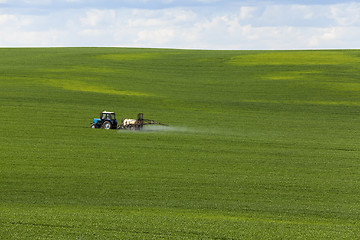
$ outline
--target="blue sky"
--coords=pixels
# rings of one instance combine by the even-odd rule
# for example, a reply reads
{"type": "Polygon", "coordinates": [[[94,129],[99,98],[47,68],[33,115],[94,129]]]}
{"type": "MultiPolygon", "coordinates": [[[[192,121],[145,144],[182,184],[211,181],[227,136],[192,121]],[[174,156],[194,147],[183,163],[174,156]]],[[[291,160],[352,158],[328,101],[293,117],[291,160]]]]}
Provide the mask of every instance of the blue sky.
{"type": "Polygon", "coordinates": [[[295,0],[291,1],[279,0],[265,0],[261,1],[247,0],[237,1],[213,0],[83,0],[0,0],[0,47],[13,47],[96,46],[171,48],[204,49],[358,49],[360,41],[360,1],[336,0],[295,0]]]}

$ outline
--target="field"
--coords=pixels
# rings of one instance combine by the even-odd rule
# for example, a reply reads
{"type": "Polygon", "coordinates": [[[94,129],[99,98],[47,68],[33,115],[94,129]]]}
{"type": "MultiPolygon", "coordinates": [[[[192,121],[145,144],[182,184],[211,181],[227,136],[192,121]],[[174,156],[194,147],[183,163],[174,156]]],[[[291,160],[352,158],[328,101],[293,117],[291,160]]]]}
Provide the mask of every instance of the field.
{"type": "Polygon", "coordinates": [[[107,48],[35,48],[31,49],[0,49],[0,165],[0,239],[287,239],[354,239],[360,235],[360,146],[359,142],[360,102],[360,50],[287,51],[213,51],[107,48]],[[135,117],[141,111],[145,117],[168,124],[169,128],[157,128],[139,132],[96,129],[90,129],[90,123],[102,110],[115,111],[118,119],[135,117]]]}

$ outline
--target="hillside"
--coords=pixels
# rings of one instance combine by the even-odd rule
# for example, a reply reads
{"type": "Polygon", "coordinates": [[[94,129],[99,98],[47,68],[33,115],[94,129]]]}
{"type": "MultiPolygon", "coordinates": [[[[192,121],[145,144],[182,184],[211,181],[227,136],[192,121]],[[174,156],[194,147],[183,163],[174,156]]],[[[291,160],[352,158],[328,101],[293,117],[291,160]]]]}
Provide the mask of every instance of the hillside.
{"type": "Polygon", "coordinates": [[[360,235],[359,125],[360,117],[360,50],[306,51],[213,51],[107,48],[39,48],[35,49],[0,49],[0,107],[2,115],[0,119],[0,207],[0,239],[114,239],[324,239],[354,238],[360,235]],[[135,117],[141,111],[146,118],[169,124],[169,128],[158,128],[140,132],[97,129],[90,129],[90,123],[102,110],[115,111],[118,119],[135,117]]]}

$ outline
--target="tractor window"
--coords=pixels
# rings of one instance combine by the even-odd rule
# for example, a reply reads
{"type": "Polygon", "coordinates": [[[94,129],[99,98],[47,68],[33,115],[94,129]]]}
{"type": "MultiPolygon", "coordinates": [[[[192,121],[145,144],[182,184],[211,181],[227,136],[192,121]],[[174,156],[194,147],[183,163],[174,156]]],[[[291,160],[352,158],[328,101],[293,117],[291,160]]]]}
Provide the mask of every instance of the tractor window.
{"type": "Polygon", "coordinates": [[[115,119],[115,114],[113,113],[102,113],[101,118],[104,119],[112,120],[115,119]]]}

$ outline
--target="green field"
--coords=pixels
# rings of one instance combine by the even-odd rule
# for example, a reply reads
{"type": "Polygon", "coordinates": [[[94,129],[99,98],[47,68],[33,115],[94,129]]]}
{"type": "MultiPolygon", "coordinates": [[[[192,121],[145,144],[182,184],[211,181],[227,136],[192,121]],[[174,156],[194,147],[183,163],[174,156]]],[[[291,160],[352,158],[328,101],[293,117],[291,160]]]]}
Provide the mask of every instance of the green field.
{"type": "Polygon", "coordinates": [[[360,234],[360,146],[359,142],[360,102],[360,50],[284,51],[211,51],[109,48],[37,48],[31,49],[0,49],[0,165],[0,239],[341,239],[356,239],[360,234]],[[89,124],[102,110],[115,111],[118,119],[136,117],[138,112],[144,112],[144,117],[168,124],[169,128],[158,128],[147,131],[127,131],[91,129],[89,124]]]}

